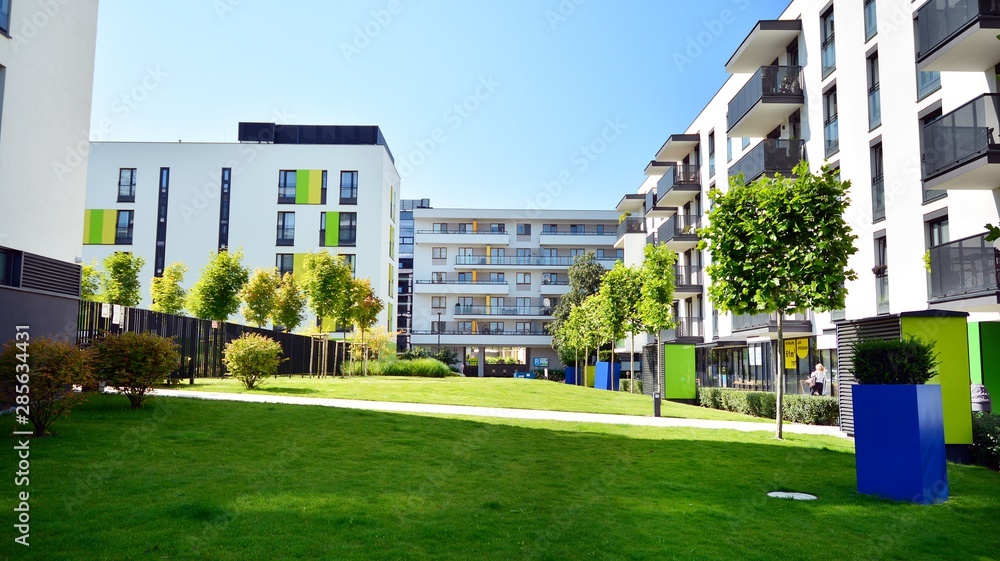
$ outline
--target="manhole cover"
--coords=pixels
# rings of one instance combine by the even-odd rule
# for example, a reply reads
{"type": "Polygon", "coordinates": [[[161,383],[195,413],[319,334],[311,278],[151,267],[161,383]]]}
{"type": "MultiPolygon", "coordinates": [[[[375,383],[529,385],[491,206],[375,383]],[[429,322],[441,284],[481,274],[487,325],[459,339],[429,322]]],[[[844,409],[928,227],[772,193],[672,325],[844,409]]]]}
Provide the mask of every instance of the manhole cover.
{"type": "Polygon", "coordinates": [[[810,494],[794,492],[772,492],[767,495],[773,498],[787,499],[794,500],[815,500],[818,498],[815,496],[810,494]]]}

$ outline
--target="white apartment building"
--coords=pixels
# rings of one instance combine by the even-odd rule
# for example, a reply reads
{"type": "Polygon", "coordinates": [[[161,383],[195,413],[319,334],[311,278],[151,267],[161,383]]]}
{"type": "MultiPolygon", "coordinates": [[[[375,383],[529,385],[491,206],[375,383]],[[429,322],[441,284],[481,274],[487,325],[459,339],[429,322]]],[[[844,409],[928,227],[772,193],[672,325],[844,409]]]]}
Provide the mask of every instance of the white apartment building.
{"type": "Polygon", "coordinates": [[[151,304],[148,290],[151,279],[172,262],[183,262],[188,268],[184,287],[193,285],[213,251],[240,248],[245,252],[244,264],[252,269],[276,267],[280,273],[301,271],[303,255],[322,250],[345,257],[359,278],[369,278],[378,296],[387,304],[378,322],[392,332],[395,327],[398,204],[400,177],[378,126],[319,126],[240,123],[238,143],[180,143],[96,142],[92,144],[84,227],[84,260],[100,260],[115,251],[130,251],[146,259],[141,275],[144,308],[151,304]]]}
{"type": "Polygon", "coordinates": [[[414,250],[414,223],[413,210],[419,208],[431,208],[430,199],[404,199],[400,200],[399,225],[399,246],[397,292],[397,333],[396,341],[397,351],[404,352],[410,348],[410,330],[412,326],[413,270],[414,250]]]}
{"type": "MultiPolygon", "coordinates": [[[[1000,61],[1000,5],[993,1],[963,0],[793,0],[776,20],[748,22],[749,34],[725,65],[731,76],[686,129],[669,134],[649,165],[638,193],[622,197],[617,210],[633,214],[618,241],[628,264],[639,263],[646,239],[670,246],[678,252],[676,315],[680,324],[665,340],[697,345],[698,372],[702,383],[731,385],[736,378],[761,389],[773,389],[766,375],[773,367],[768,339],[775,338],[776,317],[719,315],[706,297],[708,280],[701,272],[712,256],[697,250],[697,228],[710,207],[707,192],[713,187],[727,188],[729,178],[742,171],[747,181],[779,172],[787,176],[801,158],[815,171],[829,163],[851,184],[848,220],[858,238],[858,252],[849,263],[859,278],[849,283],[846,309],[831,313],[809,313],[787,318],[786,334],[806,340],[809,360],[799,360],[799,379],[791,375],[786,391],[799,392],[810,361],[836,366],[835,322],[932,309],[965,311],[983,349],[1000,345],[1000,294],[997,251],[984,241],[984,223],[998,224],[1000,173],[997,66],[1000,61]]],[[[1000,363],[982,369],[992,369],[995,391],[1000,391],[1000,363]]],[[[970,349],[974,364],[980,348],[970,349]]]]}
{"type": "Polygon", "coordinates": [[[460,356],[477,356],[478,370],[482,376],[487,348],[517,349],[517,355],[530,368],[535,358],[547,359],[550,367],[561,367],[551,344],[551,337],[545,329],[560,298],[569,288],[568,269],[577,255],[592,252],[609,269],[623,255],[615,246],[618,213],[611,211],[557,210],[424,209],[416,207],[413,211],[414,227],[414,273],[411,345],[431,348],[448,347],[456,349],[460,356]]]}
{"type": "Polygon", "coordinates": [[[40,3],[21,0],[0,0],[0,202],[0,343],[14,336],[14,325],[30,325],[32,338],[48,335],[74,339],[79,292],[81,247],[79,233],[82,227],[86,183],[98,7],[97,1],[40,3]]]}

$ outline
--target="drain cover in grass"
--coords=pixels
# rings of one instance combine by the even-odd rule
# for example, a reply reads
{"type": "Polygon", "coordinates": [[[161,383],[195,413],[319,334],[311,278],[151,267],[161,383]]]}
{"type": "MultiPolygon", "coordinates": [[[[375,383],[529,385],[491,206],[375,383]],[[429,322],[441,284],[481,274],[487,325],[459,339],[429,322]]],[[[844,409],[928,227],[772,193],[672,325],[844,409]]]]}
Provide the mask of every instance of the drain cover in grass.
{"type": "Polygon", "coordinates": [[[815,496],[810,494],[794,492],[772,492],[767,494],[769,497],[776,498],[796,500],[815,500],[818,498],[815,496]]]}

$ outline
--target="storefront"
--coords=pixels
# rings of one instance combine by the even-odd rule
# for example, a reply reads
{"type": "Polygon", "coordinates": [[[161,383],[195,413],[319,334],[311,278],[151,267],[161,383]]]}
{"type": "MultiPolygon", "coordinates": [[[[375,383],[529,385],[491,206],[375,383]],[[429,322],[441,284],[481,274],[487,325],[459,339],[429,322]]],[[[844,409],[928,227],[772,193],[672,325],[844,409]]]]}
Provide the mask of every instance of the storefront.
{"type": "Polygon", "coordinates": [[[696,367],[698,383],[701,387],[717,387],[761,391],[775,391],[775,365],[779,363],[785,368],[785,394],[809,394],[807,379],[817,364],[824,364],[830,379],[823,390],[823,395],[835,395],[838,367],[834,338],[832,344],[823,337],[809,336],[785,340],[785,351],[779,358],[776,347],[777,341],[763,338],[754,338],[747,341],[718,342],[700,346],[696,350],[696,367]]]}

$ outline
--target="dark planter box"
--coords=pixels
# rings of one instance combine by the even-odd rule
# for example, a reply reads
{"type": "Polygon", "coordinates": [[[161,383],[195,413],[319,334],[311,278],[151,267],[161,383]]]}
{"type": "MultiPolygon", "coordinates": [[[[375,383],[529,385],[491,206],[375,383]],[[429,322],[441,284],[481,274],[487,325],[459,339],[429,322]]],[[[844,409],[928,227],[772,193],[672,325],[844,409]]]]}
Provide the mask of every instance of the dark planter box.
{"type": "Polygon", "coordinates": [[[854,412],[857,480],[858,492],[895,500],[927,504],[945,502],[949,496],[945,454],[944,428],[941,387],[937,385],[852,385],[852,394],[854,412]]]}

